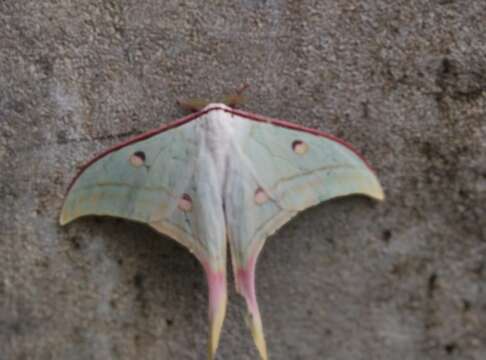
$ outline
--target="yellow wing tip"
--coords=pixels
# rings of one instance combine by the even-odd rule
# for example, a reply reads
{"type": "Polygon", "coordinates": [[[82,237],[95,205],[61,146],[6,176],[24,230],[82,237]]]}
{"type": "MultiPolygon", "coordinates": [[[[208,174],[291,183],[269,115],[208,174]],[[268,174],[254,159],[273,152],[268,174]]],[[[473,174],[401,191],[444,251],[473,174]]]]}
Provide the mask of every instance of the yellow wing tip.
{"type": "Polygon", "coordinates": [[[226,279],[225,270],[218,270],[214,272],[210,270],[210,266],[206,268],[207,273],[209,293],[209,323],[210,327],[209,331],[208,348],[208,359],[213,360],[215,356],[219,343],[224,320],[226,315],[227,301],[226,279]]]}
{"type": "Polygon", "coordinates": [[[385,199],[385,195],[383,189],[379,183],[378,182],[376,189],[369,194],[372,195],[370,196],[379,201],[384,201],[385,199]]]}
{"type": "Polygon", "coordinates": [[[268,353],[262,325],[260,316],[259,312],[253,315],[249,314],[249,318],[248,320],[252,336],[257,349],[261,360],[268,360],[268,353]]]}
{"type": "Polygon", "coordinates": [[[215,356],[219,343],[221,332],[226,311],[226,300],[218,307],[218,310],[213,319],[210,319],[210,335],[208,343],[208,359],[213,360],[215,356]]]}
{"type": "Polygon", "coordinates": [[[375,178],[371,183],[369,182],[360,184],[352,191],[346,194],[342,194],[342,195],[346,195],[359,194],[366,196],[378,201],[384,201],[385,199],[385,195],[383,189],[377,179],[375,178]]]}
{"type": "Polygon", "coordinates": [[[371,174],[372,176],[370,179],[368,176],[368,181],[361,185],[362,193],[363,194],[372,198],[379,201],[383,201],[385,200],[385,196],[384,191],[378,179],[375,174],[371,174]]]}
{"type": "Polygon", "coordinates": [[[69,220],[64,212],[61,212],[61,214],[59,218],[59,224],[62,226],[66,225],[70,220],[69,220]]]}
{"type": "Polygon", "coordinates": [[[59,223],[62,227],[63,226],[74,220],[76,217],[71,214],[64,208],[63,208],[60,215],[59,219],[59,223]]]}

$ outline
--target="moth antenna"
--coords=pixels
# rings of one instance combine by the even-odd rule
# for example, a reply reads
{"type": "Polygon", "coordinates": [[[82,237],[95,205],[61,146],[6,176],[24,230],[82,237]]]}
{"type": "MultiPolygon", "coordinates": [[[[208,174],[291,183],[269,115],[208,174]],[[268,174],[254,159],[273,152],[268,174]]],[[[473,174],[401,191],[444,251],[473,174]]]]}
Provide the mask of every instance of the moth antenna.
{"type": "Polygon", "coordinates": [[[176,100],[177,105],[179,106],[186,111],[194,113],[199,111],[203,109],[205,106],[209,104],[209,102],[205,100],[201,99],[189,99],[187,100],[176,100]]]}
{"type": "Polygon", "coordinates": [[[236,95],[242,95],[244,91],[245,92],[248,89],[250,85],[248,83],[244,83],[240,88],[236,90],[236,95]]]}
{"type": "Polygon", "coordinates": [[[245,83],[241,87],[237,89],[233,95],[229,95],[224,97],[224,101],[223,102],[228,106],[233,108],[237,108],[238,107],[246,102],[246,97],[242,94],[249,88],[249,84],[245,83]]]}

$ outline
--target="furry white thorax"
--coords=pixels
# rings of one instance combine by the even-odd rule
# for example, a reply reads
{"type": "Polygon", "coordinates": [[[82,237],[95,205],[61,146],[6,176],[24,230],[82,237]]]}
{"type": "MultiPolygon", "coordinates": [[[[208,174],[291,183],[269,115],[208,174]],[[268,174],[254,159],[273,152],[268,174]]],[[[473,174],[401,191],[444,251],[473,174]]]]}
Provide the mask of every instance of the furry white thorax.
{"type": "Polygon", "coordinates": [[[197,123],[197,130],[199,158],[200,163],[208,167],[206,170],[213,175],[211,180],[216,182],[222,188],[225,180],[227,163],[232,153],[238,152],[242,138],[245,136],[248,126],[245,122],[239,121],[235,119],[233,114],[224,110],[230,110],[230,108],[223,104],[216,103],[207,105],[203,110],[209,110],[197,123]]]}

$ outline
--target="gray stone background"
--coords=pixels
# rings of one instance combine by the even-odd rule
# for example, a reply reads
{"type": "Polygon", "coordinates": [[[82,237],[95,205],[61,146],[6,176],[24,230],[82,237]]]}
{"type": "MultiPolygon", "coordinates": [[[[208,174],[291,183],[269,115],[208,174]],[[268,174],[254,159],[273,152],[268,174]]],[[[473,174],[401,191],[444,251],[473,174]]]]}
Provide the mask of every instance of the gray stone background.
{"type": "MultiPolygon", "coordinates": [[[[271,359],[486,359],[486,0],[374,0],[324,1],[272,0],[206,1],[120,0],[0,0],[0,359],[206,359],[206,284],[199,264],[183,247],[141,225],[108,218],[86,218],[61,229],[57,222],[63,195],[77,168],[96,151],[183,115],[175,100],[198,95],[212,99],[247,82],[250,86],[247,110],[325,130],[345,138],[361,150],[376,168],[388,198],[381,205],[361,197],[337,199],[304,212],[269,239],[259,261],[257,287],[271,359]]],[[[217,359],[256,359],[256,352],[244,320],[245,306],[230,282],[230,304],[217,359]]]]}

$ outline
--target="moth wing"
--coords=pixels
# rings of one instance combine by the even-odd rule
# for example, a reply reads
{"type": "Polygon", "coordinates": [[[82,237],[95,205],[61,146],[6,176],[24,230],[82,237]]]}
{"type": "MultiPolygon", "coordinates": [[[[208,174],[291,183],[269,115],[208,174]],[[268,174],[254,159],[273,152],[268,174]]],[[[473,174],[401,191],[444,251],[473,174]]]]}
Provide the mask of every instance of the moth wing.
{"type": "Polygon", "coordinates": [[[240,136],[235,139],[232,158],[228,175],[225,202],[227,217],[228,234],[234,267],[237,289],[245,298],[252,321],[251,327],[255,342],[262,358],[266,358],[266,349],[256,297],[254,280],[256,260],[266,238],[273,233],[300,211],[332,198],[354,194],[360,194],[383,200],[383,192],[376,176],[367,163],[356,152],[343,142],[326,134],[307,129],[299,129],[293,124],[274,121],[251,114],[251,120],[242,116],[232,116],[240,136]]]}
{"type": "Polygon", "coordinates": [[[264,240],[299,212],[318,203],[337,197],[355,194],[360,194],[380,200],[384,198],[383,190],[374,172],[363,158],[346,143],[329,135],[304,128],[300,129],[289,123],[277,124],[266,121],[251,121],[242,117],[233,117],[234,121],[239,122],[240,132],[246,133],[235,141],[231,169],[227,182],[226,203],[227,211],[236,213],[229,217],[229,231],[233,246],[240,252],[235,256],[245,263],[249,256],[260,249],[264,240]]]}
{"type": "Polygon", "coordinates": [[[137,141],[133,141],[106,152],[88,164],[72,184],[65,200],[61,214],[60,223],[65,224],[84,215],[103,215],[123,218],[148,224],[159,232],[171,237],[189,249],[201,262],[205,270],[208,283],[210,335],[208,346],[208,358],[213,358],[217,348],[225,315],[227,300],[226,277],[226,241],[225,218],[223,213],[219,175],[216,171],[207,148],[199,143],[201,127],[199,125],[205,121],[204,113],[193,115],[192,121],[200,116],[204,118],[192,122],[180,120],[181,126],[175,126],[166,131],[158,131],[144,135],[137,141]]]}
{"type": "Polygon", "coordinates": [[[221,253],[220,244],[212,243],[217,240],[215,236],[209,236],[208,224],[204,224],[206,209],[214,207],[213,232],[224,231],[223,214],[218,212],[218,205],[207,192],[202,195],[201,186],[196,176],[199,154],[195,140],[196,130],[195,121],[182,126],[174,128],[118,148],[105,154],[89,164],[76,178],[65,199],[59,223],[64,224],[83,216],[92,215],[113,216],[147,224],[162,233],[169,236],[185,246],[203,260],[221,253]]]}

